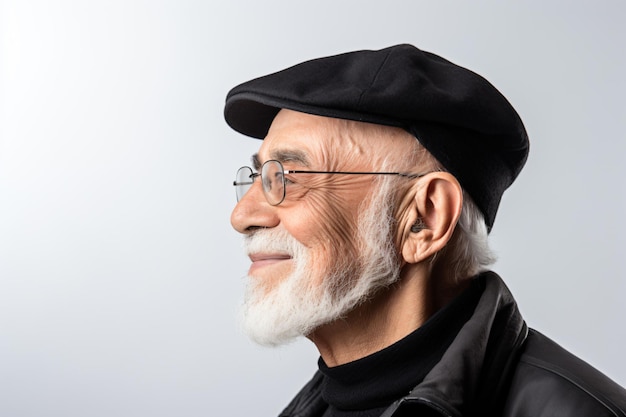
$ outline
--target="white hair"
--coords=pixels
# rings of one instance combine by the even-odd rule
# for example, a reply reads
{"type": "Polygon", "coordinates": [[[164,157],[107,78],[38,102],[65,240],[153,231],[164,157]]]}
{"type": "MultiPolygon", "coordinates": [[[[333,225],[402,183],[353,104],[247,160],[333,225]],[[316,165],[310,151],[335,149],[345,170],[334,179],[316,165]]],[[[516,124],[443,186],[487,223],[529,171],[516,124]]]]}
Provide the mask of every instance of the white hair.
{"type": "Polygon", "coordinates": [[[452,277],[457,281],[474,276],[484,271],[497,260],[489,245],[488,238],[488,231],[483,215],[468,194],[464,190],[463,195],[463,204],[461,214],[452,237],[446,246],[437,256],[434,260],[435,263],[440,264],[444,263],[446,268],[452,273],[452,277]]]}

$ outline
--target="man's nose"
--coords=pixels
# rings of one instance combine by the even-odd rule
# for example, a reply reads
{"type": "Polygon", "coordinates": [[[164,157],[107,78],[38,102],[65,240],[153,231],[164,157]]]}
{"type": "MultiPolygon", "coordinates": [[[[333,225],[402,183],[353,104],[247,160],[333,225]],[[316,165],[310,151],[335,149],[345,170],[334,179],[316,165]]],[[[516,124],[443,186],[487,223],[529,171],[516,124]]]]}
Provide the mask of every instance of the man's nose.
{"type": "Polygon", "coordinates": [[[279,223],[279,219],[277,215],[275,206],[271,206],[267,201],[262,190],[261,181],[257,180],[245,194],[241,198],[231,213],[231,224],[235,230],[241,233],[247,233],[256,228],[263,227],[261,228],[276,227],[279,223]]]}

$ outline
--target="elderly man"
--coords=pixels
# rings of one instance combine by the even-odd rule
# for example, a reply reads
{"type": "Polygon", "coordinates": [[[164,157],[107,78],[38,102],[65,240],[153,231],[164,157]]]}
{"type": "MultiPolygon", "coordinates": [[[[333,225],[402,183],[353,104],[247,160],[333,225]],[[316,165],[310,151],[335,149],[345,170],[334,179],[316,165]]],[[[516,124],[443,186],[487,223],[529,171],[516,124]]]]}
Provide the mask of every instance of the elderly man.
{"type": "Polygon", "coordinates": [[[487,268],[494,260],[487,241],[503,191],[513,182],[527,159],[529,145],[524,126],[514,109],[492,85],[475,73],[407,44],[376,51],[360,51],[313,60],[240,85],[227,94],[225,120],[235,130],[264,141],[252,159],[253,167],[241,167],[235,180],[238,202],[231,216],[233,227],[245,236],[245,250],[252,261],[242,314],[244,328],[255,341],[275,346],[302,335],[310,339],[320,351],[319,370],[280,416],[626,416],[626,391],[539,333],[527,328],[505,283],[487,268]]]}

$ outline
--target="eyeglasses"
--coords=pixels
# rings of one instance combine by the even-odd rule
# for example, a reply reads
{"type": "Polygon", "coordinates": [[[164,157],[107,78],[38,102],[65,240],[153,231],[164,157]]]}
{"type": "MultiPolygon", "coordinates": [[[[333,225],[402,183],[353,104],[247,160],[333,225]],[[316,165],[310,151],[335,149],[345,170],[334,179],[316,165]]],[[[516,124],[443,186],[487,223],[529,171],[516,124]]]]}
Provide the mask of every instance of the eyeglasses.
{"type": "Polygon", "coordinates": [[[285,174],[331,174],[354,175],[394,175],[411,179],[422,177],[428,173],[419,174],[392,172],[360,172],[326,171],[294,170],[285,170],[281,162],[274,160],[268,160],[263,164],[260,172],[254,172],[252,168],[245,166],[238,169],[236,176],[236,180],[232,183],[236,188],[237,201],[240,201],[253,184],[257,177],[261,177],[261,181],[264,195],[269,204],[273,206],[279,205],[284,201],[286,194],[286,181],[285,174]]]}

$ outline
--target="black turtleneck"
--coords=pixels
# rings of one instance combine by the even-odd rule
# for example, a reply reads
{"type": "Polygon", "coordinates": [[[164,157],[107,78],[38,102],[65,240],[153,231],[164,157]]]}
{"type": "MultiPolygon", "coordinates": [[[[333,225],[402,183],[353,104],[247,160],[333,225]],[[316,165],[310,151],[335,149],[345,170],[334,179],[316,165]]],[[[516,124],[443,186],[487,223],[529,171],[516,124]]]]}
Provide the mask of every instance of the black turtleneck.
{"type": "Polygon", "coordinates": [[[464,323],[471,317],[483,290],[483,283],[475,279],[467,290],[438,312],[419,328],[399,341],[382,350],[368,356],[346,364],[328,368],[321,357],[318,362],[320,371],[325,375],[322,385],[322,397],[330,405],[322,417],[378,417],[394,401],[406,395],[421,382],[443,355],[464,323]]]}

